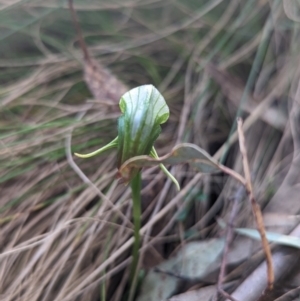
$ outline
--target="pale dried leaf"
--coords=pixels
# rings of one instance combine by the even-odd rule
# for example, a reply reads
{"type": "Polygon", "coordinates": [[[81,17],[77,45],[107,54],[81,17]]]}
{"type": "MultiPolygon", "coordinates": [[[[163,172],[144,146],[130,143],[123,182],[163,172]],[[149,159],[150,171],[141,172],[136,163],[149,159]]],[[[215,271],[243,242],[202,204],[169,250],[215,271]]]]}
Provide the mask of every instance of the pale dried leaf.
{"type": "Polygon", "coordinates": [[[89,88],[95,99],[105,101],[111,102],[111,104],[117,104],[122,96],[128,89],[124,84],[113,75],[105,68],[103,67],[95,61],[91,60],[92,62],[86,61],[84,65],[84,78],[89,88]]]}
{"type": "Polygon", "coordinates": [[[158,165],[160,163],[173,165],[183,163],[188,163],[194,168],[198,171],[202,173],[215,173],[220,172],[219,163],[211,157],[206,151],[197,146],[193,144],[187,143],[182,143],[184,144],[179,144],[173,148],[171,152],[164,156],[157,159],[153,158],[149,156],[137,156],[132,158],[128,160],[122,165],[120,169],[120,173],[126,175],[130,169],[135,168],[141,168],[141,167],[158,165]]]}
{"type": "Polygon", "coordinates": [[[283,3],[284,10],[288,18],[296,22],[300,22],[300,1],[298,0],[284,0],[283,3]]]}
{"type": "MultiPolygon", "coordinates": [[[[291,247],[300,248],[300,238],[288,235],[284,235],[272,232],[266,232],[266,235],[269,242],[277,243],[277,244],[289,246],[291,247]]],[[[254,229],[242,228],[236,228],[235,231],[240,234],[259,240],[261,239],[260,235],[258,231],[254,229]]]]}

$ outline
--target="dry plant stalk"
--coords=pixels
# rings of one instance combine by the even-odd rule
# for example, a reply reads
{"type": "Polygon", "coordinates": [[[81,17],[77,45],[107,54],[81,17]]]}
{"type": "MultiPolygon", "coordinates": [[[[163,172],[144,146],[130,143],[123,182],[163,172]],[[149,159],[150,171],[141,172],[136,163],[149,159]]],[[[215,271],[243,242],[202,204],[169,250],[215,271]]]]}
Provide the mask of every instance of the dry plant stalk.
{"type": "Polygon", "coordinates": [[[244,134],[242,128],[243,123],[241,118],[237,119],[238,128],[239,144],[242,157],[244,173],[245,173],[245,178],[246,182],[245,185],[247,193],[248,193],[256,223],[257,228],[261,236],[262,244],[266,257],[267,267],[268,285],[268,289],[272,290],[274,281],[274,271],[273,267],[271,250],[268,241],[266,237],[266,233],[263,221],[262,213],[260,207],[257,203],[254,196],[250,170],[245,143],[245,139],[244,134]]]}
{"type": "Polygon", "coordinates": [[[105,68],[92,59],[89,53],[83,37],[82,33],[73,4],[73,0],[69,0],[69,7],[71,14],[73,23],[76,30],[80,46],[83,53],[84,62],[83,67],[84,75],[84,79],[95,99],[107,102],[112,105],[117,104],[120,98],[124,93],[128,91],[128,88],[105,68]]]}

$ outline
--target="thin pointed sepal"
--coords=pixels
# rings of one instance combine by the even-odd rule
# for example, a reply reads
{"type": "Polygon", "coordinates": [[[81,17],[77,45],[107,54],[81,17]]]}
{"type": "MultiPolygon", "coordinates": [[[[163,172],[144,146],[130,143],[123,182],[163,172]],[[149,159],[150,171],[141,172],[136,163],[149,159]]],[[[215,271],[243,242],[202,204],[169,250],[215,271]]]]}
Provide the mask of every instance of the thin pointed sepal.
{"type": "MultiPolygon", "coordinates": [[[[178,191],[180,191],[180,186],[177,180],[176,179],[168,170],[161,162],[159,165],[159,166],[161,169],[166,175],[175,185],[178,191]]],[[[156,159],[160,159],[159,158],[156,151],[154,147],[152,147],[150,154],[150,156],[156,159]]]]}
{"type": "Polygon", "coordinates": [[[75,153],[75,156],[82,158],[89,158],[102,153],[112,148],[116,148],[118,145],[118,137],[116,137],[116,138],[106,145],[99,149],[93,152],[86,154],[81,154],[75,153]]]}

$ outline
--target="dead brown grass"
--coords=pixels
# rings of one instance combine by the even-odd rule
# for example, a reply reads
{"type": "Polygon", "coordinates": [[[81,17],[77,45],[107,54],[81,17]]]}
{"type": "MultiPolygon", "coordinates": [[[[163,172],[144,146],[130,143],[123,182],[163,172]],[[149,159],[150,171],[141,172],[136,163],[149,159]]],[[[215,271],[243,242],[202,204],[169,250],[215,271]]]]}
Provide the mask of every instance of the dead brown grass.
{"type": "MultiPolygon", "coordinates": [[[[67,6],[60,6],[56,1],[18,2],[1,1],[2,14],[24,11],[37,21],[31,27],[23,26],[20,32],[29,36],[31,44],[40,50],[40,55],[31,59],[10,58],[9,54],[0,61],[0,68],[8,75],[0,91],[1,133],[0,248],[0,299],[5,301],[122,300],[126,297],[133,230],[131,219],[131,202],[129,189],[115,179],[115,154],[111,153],[88,160],[73,159],[72,152],[95,149],[114,138],[119,110],[117,104],[97,100],[89,101],[92,97],[82,83],[82,64],[80,51],[75,48],[77,39],[72,31],[61,31],[67,36],[65,46],[57,49],[44,37],[53,37],[46,32],[60,22],[67,28],[72,28],[67,6]],[[7,70],[20,70],[20,75],[10,78],[7,70]],[[50,15],[42,15],[48,9],[54,9],[50,15]]],[[[238,110],[245,120],[244,126],[256,198],[265,212],[278,212],[284,215],[299,214],[300,208],[298,200],[299,174],[292,164],[297,164],[295,150],[300,140],[295,124],[291,123],[290,104],[299,99],[299,29],[286,15],[283,6],[266,1],[255,1],[251,7],[234,0],[196,4],[191,1],[152,1],[128,1],[120,4],[96,3],[87,4],[78,2],[76,7],[91,54],[102,65],[108,67],[129,87],[151,82],[163,93],[171,109],[171,117],[157,143],[159,154],[164,154],[180,141],[192,142],[202,147],[221,160],[227,151],[226,164],[241,173],[242,165],[238,147],[236,130],[230,131],[238,110]],[[95,21],[95,11],[112,22],[112,31],[95,21]],[[279,187],[289,172],[293,172],[293,185],[279,187]],[[104,38],[93,40],[93,36],[104,38]]],[[[180,194],[156,167],[143,171],[143,226],[142,267],[151,267],[162,261],[190,239],[204,239],[222,234],[214,219],[219,215],[226,221],[230,213],[230,199],[239,187],[235,181],[225,176],[201,176],[185,165],[170,169],[181,183],[180,194]],[[200,195],[206,196],[202,201],[193,201],[189,211],[185,201],[200,195]],[[187,218],[178,221],[178,212],[187,211],[187,218]]],[[[253,256],[246,261],[232,266],[225,281],[236,279],[235,288],[256,266],[258,245],[253,244],[253,256]]],[[[240,226],[253,226],[248,202],[242,202],[236,223],[240,226]]],[[[8,44],[16,51],[13,38],[8,44]]]]}

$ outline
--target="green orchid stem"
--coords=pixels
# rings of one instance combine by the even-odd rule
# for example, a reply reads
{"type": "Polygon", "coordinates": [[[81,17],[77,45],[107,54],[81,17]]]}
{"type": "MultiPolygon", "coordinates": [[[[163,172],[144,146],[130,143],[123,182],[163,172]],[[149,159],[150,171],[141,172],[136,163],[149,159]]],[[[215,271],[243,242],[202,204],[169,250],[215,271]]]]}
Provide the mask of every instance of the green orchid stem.
{"type": "Polygon", "coordinates": [[[140,231],[141,226],[141,172],[138,172],[130,182],[132,191],[133,209],[134,233],[134,242],[132,256],[133,256],[133,260],[131,266],[131,273],[130,278],[131,284],[130,293],[133,297],[135,291],[137,271],[139,259],[140,236],[139,230],[140,231]]]}

